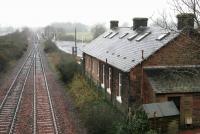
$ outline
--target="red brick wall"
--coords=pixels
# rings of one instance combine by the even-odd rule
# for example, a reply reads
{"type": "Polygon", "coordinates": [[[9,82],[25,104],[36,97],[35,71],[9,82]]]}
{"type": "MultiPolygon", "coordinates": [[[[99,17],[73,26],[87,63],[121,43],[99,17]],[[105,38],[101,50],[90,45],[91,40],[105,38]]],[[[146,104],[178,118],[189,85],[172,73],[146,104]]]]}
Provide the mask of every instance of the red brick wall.
{"type": "Polygon", "coordinates": [[[85,61],[84,65],[85,71],[88,76],[93,78],[95,82],[99,82],[99,69],[98,71],[99,67],[99,61],[97,59],[90,56],[86,54],[84,54],[84,63],[85,61]]]}
{"type": "Polygon", "coordinates": [[[145,61],[143,65],[146,66],[151,66],[172,65],[185,65],[200,64],[200,57],[198,57],[199,51],[197,50],[200,50],[199,45],[195,44],[190,40],[186,38],[183,36],[180,37],[176,39],[176,40],[169,43],[168,44],[168,45],[162,48],[145,61]]]}
{"type": "Polygon", "coordinates": [[[193,119],[194,123],[198,126],[200,126],[200,93],[197,94],[197,93],[193,95],[193,109],[192,113],[193,115],[193,119]]]}
{"type": "Polygon", "coordinates": [[[117,69],[109,65],[104,62],[97,60],[97,59],[86,54],[84,54],[84,66],[86,74],[90,77],[96,82],[100,83],[101,85],[103,82],[103,64],[105,67],[105,73],[104,77],[105,83],[105,91],[107,94],[106,89],[108,88],[109,80],[109,68],[111,68],[111,95],[108,95],[109,99],[113,101],[113,103],[117,103],[116,98],[116,97],[119,93],[119,73],[123,74],[122,75],[122,91],[121,89],[122,102],[125,107],[128,105],[128,101],[129,83],[129,73],[124,73],[117,69]],[[99,66],[99,71],[98,69],[99,66]]]}
{"type": "MultiPolygon", "coordinates": [[[[142,63],[142,65],[140,64],[138,65],[130,71],[131,89],[130,94],[138,99],[140,97],[141,93],[141,86],[142,76],[141,78],[142,73],[141,69],[143,65],[143,67],[152,66],[156,66],[183,65],[193,65],[200,64],[200,57],[198,57],[198,53],[200,50],[200,49],[199,45],[194,44],[191,40],[188,39],[183,36],[181,36],[176,39],[176,40],[169,43],[151,56],[142,63]]],[[[149,91],[150,90],[146,87],[150,85],[144,82],[142,83],[146,85],[142,85],[147,89],[143,89],[144,91],[147,90],[148,93],[149,91]]],[[[151,96],[147,96],[148,99],[151,96]]],[[[145,52],[144,50],[144,54],[145,56],[145,52]]],[[[150,94],[146,94],[144,95],[148,95],[150,94]]]]}

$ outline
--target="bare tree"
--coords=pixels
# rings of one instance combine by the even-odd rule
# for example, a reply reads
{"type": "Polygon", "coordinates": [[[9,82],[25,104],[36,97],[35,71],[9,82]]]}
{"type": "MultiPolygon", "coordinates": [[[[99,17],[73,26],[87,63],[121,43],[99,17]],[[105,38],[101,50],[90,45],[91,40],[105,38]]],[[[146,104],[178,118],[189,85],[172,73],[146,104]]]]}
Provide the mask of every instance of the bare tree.
{"type": "Polygon", "coordinates": [[[91,29],[91,31],[93,35],[93,39],[97,38],[97,37],[106,31],[106,29],[104,25],[102,24],[98,24],[94,25],[91,29]]]}
{"type": "MultiPolygon", "coordinates": [[[[184,60],[189,64],[190,64],[192,59],[193,60],[196,59],[197,61],[200,60],[200,33],[198,32],[200,27],[200,0],[170,0],[169,4],[170,4],[174,13],[173,15],[164,11],[161,13],[160,14],[159,18],[155,19],[152,19],[155,25],[172,32],[178,32],[180,35],[182,40],[180,44],[180,41],[176,42],[177,41],[172,42],[175,44],[180,48],[181,48],[180,52],[185,54],[184,60]],[[174,21],[174,16],[178,15],[176,14],[185,15],[189,13],[192,14],[195,23],[197,27],[197,30],[193,30],[190,32],[186,31],[185,29],[181,30],[178,30],[177,22],[174,21]],[[189,44],[187,45],[183,45],[183,43],[189,44]]],[[[200,70],[198,69],[194,71],[189,70],[188,72],[192,74],[200,74],[200,70]]],[[[184,73],[179,70],[174,69],[173,72],[173,73],[177,73],[181,74],[184,73]]]]}
{"type": "Polygon", "coordinates": [[[179,13],[192,13],[194,14],[194,18],[195,22],[199,28],[200,26],[200,1],[198,0],[172,0],[172,3],[171,4],[174,10],[179,13]]]}

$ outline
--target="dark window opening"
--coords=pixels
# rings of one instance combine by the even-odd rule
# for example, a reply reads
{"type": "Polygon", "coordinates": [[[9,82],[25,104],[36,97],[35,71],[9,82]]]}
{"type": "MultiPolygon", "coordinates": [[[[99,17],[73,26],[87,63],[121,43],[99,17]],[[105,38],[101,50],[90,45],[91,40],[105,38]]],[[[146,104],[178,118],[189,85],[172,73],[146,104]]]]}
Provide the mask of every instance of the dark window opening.
{"type": "Polygon", "coordinates": [[[177,97],[168,97],[168,101],[173,101],[179,111],[180,111],[180,96],[175,96],[177,97]]]}

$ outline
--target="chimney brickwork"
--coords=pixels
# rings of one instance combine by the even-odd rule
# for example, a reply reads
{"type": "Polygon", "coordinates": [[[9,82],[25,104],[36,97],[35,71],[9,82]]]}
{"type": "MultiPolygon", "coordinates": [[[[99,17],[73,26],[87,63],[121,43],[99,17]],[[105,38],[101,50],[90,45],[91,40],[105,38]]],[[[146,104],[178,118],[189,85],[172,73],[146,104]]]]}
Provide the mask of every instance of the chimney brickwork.
{"type": "Polygon", "coordinates": [[[177,17],[178,20],[177,27],[178,30],[189,30],[194,29],[194,14],[190,13],[185,13],[181,14],[178,14],[177,17]]]}
{"type": "Polygon", "coordinates": [[[148,18],[133,18],[133,30],[134,30],[140,27],[140,26],[147,27],[148,22],[148,18]]]}
{"type": "Polygon", "coordinates": [[[110,23],[110,29],[114,29],[118,27],[118,25],[119,21],[115,20],[111,20],[110,23]]]}

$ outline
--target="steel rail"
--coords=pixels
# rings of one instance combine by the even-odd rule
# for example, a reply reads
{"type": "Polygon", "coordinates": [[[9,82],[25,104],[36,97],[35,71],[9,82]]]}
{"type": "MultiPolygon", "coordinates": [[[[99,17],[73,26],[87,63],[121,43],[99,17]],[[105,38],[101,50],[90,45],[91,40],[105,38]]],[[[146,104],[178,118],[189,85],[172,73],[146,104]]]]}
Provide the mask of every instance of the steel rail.
{"type": "Polygon", "coordinates": [[[58,134],[58,130],[56,121],[55,116],[54,110],[52,104],[52,100],[50,94],[47,80],[45,70],[43,63],[42,57],[41,57],[39,49],[38,51],[37,49],[38,53],[38,54],[40,61],[42,69],[42,72],[44,76],[45,84],[48,96],[48,98],[50,106],[52,116],[54,125],[55,134],[58,134]]]}
{"type": "Polygon", "coordinates": [[[12,134],[13,132],[13,130],[16,118],[19,108],[22,98],[23,93],[25,88],[26,83],[31,70],[33,62],[34,62],[34,58],[33,56],[29,69],[28,67],[28,71],[25,78],[21,92],[18,100],[16,109],[15,110],[13,118],[11,124],[9,132],[9,134],[12,134]]]}
{"type": "Polygon", "coordinates": [[[4,104],[6,100],[7,99],[10,92],[12,88],[18,77],[25,65],[31,55],[32,55],[33,51],[33,49],[29,54],[22,66],[21,65],[19,72],[18,70],[17,74],[14,79],[6,94],[0,106],[0,111],[1,111],[4,104]]]}
{"type": "Polygon", "coordinates": [[[33,105],[33,120],[34,118],[33,127],[33,134],[36,134],[37,127],[36,118],[36,53],[34,56],[35,60],[34,61],[34,81],[33,79],[34,85],[34,90],[33,93],[34,91],[33,105]]]}

